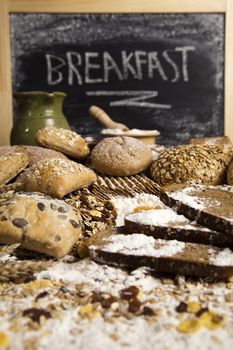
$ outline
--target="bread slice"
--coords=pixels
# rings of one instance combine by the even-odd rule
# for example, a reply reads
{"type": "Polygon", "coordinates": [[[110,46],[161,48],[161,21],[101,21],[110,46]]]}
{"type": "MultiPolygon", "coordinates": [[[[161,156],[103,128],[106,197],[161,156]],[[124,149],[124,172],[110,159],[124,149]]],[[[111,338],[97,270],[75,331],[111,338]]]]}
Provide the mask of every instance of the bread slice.
{"type": "Polygon", "coordinates": [[[193,276],[217,278],[227,278],[233,275],[233,252],[227,248],[224,249],[200,244],[180,242],[176,240],[171,240],[155,239],[142,234],[134,234],[129,235],[121,234],[113,234],[101,237],[88,247],[90,257],[96,262],[129,268],[137,268],[141,266],[146,266],[155,272],[174,274],[179,274],[193,276]]]}
{"type": "Polygon", "coordinates": [[[182,185],[174,185],[163,188],[160,194],[160,199],[167,205],[175,210],[179,214],[184,215],[191,220],[196,220],[196,222],[209,228],[215,230],[222,232],[233,238],[233,186],[216,186],[192,185],[188,186],[182,185]]]}
{"type": "Polygon", "coordinates": [[[125,216],[125,224],[124,228],[125,232],[130,233],[136,232],[162,239],[172,240],[174,239],[179,241],[205,244],[209,244],[221,247],[226,247],[233,248],[233,236],[230,236],[224,233],[209,229],[196,223],[195,221],[192,222],[182,215],[177,214],[175,211],[168,207],[154,210],[143,210],[135,213],[131,213],[125,216]]]}

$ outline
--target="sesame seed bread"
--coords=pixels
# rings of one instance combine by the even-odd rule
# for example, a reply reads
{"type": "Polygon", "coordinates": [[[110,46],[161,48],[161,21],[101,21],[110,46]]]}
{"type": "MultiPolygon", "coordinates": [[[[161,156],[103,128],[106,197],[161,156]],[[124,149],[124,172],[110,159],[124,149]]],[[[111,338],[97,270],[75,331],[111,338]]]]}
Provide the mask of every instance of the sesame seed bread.
{"type": "Polygon", "coordinates": [[[99,238],[97,237],[87,244],[90,257],[95,261],[103,264],[107,264],[132,269],[142,266],[146,266],[154,272],[204,277],[217,278],[227,278],[233,275],[233,252],[227,248],[222,248],[194,243],[180,242],[176,240],[171,240],[155,239],[139,233],[139,234],[134,233],[129,235],[123,234],[114,234],[103,236],[99,238]]]}
{"type": "Polygon", "coordinates": [[[85,160],[89,155],[90,151],[87,143],[80,135],[73,131],[66,129],[60,128],[56,128],[45,128],[40,130],[36,133],[35,138],[36,142],[41,146],[57,150],[67,155],[79,160],[85,160]]]}
{"type": "Polygon", "coordinates": [[[170,208],[166,207],[166,208],[153,209],[149,210],[143,210],[126,215],[124,220],[125,222],[124,229],[126,233],[135,233],[133,232],[141,233],[158,238],[170,240],[174,239],[179,241],[214,245],[215,246],[233,248],[233,237],[223,233],[212,230],[198,224],[194,221],[188,220],[184,215],[180,215],[170,208]]]}
{"type": "Polygon", "coordinates": [[[195,145],[184,145],[167,148],[159,155],[158,159],[153,162],[150,169],[150,173],[153,180],[160,185],[163,186],[180,183],[184,183],[214,185],[220,185],[226,183],[226,179],[227,169],[233,157],[233,145],[195,145]]]}
{"type": "Polygon", "coordinates": [[[52,158],[54,159],[41,160],[31,167],[27,169],[18,177],[17,182],[22,184],[22,190],[29,192],[41,192],[56,198],[62,198],[67,194],[73,191],[81,188],[86,187],[92,183],[96,180],[96,176],[93,170],[90,169],[81,164],[75,162],[67,159],[52,158]]]}
{"type": "Polygon", "coordinates": [[[10,197],[0,199],[0,243],[8,244],[13,243],[20,243],[24,248],[46,254],[55,257],[60,258],[66,255],[77,241],[81,238],[82,228],[81,215],[62,200],[53,199],[40,193],[30,193],[20,192],[11,195],[10,197]]]}
{"type": "Polygon", "coordinates": [[[160,200],[170,207],[172,207],[177,213],[185,216],[191,220],[195,220],[196,222],[209,228],[215,230],[225,233],[227,235],[233,236],[233,187],[229,186],[216,186],[192,185],[188,186],[182,185],[172,185],[166,187],[160,192],[160,200]]]}
{"type": "Polygon", "coordinates": [[[91,163],[94,169],[101,173],[108,175],[117,176],[128,176],[137,174],[145,170],[151,164],[152,160],[152,153],[148,146],[141,141],[131,137],[112,137],[106,138],[102,140],[96,145],[91,154],[91,163]]]}
{"type": "Polygon", "coordinates": [[[6,184],[7,183],[12,179],[15,177],[27,166],[28,162],[28,158],[25,154],[16,152],[12,152],[14,153],[9,153],[0,157],[0,185],[6,184]]]}
{"type": "Polygon", "coordinates": [[[41,160],[54,158],[58,158],[67,159],[65,155],[60,152],[54,150],[36,146],[22,145],[16,145],[14,146],[0,146],[0,156],[5,155],[6,155],[13,152],[17,152],[25,154],[28,158],[28,167],[32,166],[32,165],[41,160]]]}

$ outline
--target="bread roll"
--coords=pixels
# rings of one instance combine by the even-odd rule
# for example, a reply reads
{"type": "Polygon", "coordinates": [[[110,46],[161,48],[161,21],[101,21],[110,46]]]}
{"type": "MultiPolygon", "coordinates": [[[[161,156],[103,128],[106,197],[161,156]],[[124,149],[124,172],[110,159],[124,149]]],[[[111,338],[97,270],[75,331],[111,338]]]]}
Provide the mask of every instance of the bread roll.
{"type": "Polygon", "coordinates": [[[47,196],[37,193],[29,193],[19,192],[4,200],[0,200],[0,243],[8,244],[11,243],[20,243],[24,248],[46,254],[55,257],[60,258],[66,255],[71,249],[74,244],[81,238],[82,228],[82,222],[79,212],[77,212],[63,200],[53,199],[47,196]]]}
{"type": "Polygon", "coordinates": [[[231,144],[231,141],[229,137],[227,136],[221,136],[217,137],[201,137],[191,138],[188,142],[188,144],[207,144],[211,145],[218,144],[231,144]]]}
{"type": "Polygon", "coordinates": [[[227,182],[228,184],[233,186],[233,161],[231,161],[231,162],[228,169],[227,174],[227,182]]]}
{"type": "Polygon", "coordinates": [[[116,176],[127,176],[137,174],[141,172],[147,168],[151,164],[152,158],[152,153],[148,146],[141,141],[134,138],[124,136],[126,137],[118,137],[106,138],[99,142],[93,150],[91,154],[91,163],[94,168],[98,171],[104,174],[116,176]]]}
{"type": "Polygon", "coordinates": [[[42,147],[23,145],[16,145],[14,146],[0,146],[0,156],[5,155],[6,155],[13,152],[17,152],[25,154],[28,158],[28,166],[31,166],[37,162],[41,160],[49,159],[53,158],[57,158],[68,159],[65,155],[60,152],[54,150],[48,149],[42,147]]]}
{"type": "Polygon", "coordinates": [[[214,185],[222,184],[226,182],[226,178],[227,168],[233,156],[233,145],[182,145],[180,146],[172,147],[165,150],[159,155],[158,159],[153,162],[151,166],[150,172],[152,179],[160,185],[164,186],[165,185],[180,183],[192,183],[214,185]]]}
{"type": "Polygon", "coordinates": [[[9,153],[3,156],[0,156],[0,185],[6,184],[7,183],[12,179],[18,175],[27,165],[28,161],[28,157],[25,154],[21,153],[9,153]]]}
{"type": "Polygon", "coordinates": [[[38,144],[42,146],[57,150],[67,155],[77,159],[82,160],[87,158],[90,152],[89,148],[86,142],[80,135],[73,131],[67,129],[59,128],[45,128],[38,131],[35,136],[35,139],[38,144]]]}
{"type": "Polygon", "coordinates": [[[61,159],[56,158],[39,161],[31,167],[27,169],[18,177],[17,182],[22,184],[24,191],[33,192],[39,192],[44,193],[56,198],[61,198],[67,194],[75,190],[88,186],[96,180],[96,176],[93,170],[88,168],[83,165],[67,159],[61,159]]]}

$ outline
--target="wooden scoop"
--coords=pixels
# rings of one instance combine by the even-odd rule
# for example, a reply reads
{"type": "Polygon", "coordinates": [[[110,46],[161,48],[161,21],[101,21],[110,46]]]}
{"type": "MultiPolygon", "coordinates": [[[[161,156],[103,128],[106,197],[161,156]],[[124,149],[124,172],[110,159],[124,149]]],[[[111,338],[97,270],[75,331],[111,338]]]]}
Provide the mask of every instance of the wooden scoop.
{"type": "Polygon", "coordinates": [[[89,108],[89,114],[94,118],[105,128],[114,129],[118,129],[124,131],[126,131],[130,129],[125,125],[121,123],[114,122],[106,112],[100,108],[94,105],[89,108]]]}

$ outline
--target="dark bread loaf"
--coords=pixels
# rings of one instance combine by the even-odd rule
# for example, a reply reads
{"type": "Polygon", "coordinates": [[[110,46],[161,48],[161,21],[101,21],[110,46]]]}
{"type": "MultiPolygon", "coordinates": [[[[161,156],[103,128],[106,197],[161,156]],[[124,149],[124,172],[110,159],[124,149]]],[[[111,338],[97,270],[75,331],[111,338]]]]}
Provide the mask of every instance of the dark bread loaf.
{"type": "Polygon", "coordinates": [[[121,234],[112,234],[112,235],[101,237],[91,244],[88,248],[90,257],[97,262],[132,269],[142,266],[146,266],[155,272],[164,273],[216,278],[227,278],[233,275],[233,253],[229,248],[224,249],[200,244],[180,242],[175,240],[169,241],[146,236],[142,234],[133,234],[129,235],[121,234]]]}
{"type": "Polygon", "coordinates": [[[167,205],[175,210],[179,214],[184,215],[191,220],[195,220],[200,224],[205,226],[211,229],[219,231],[231,236],[233,236],[233,187],[229,186],[215,186],[194,185],[190,186],[180,185],[174,185],[163,188],[160,194],[160,199],[167,205]]]}
{"type": "Polygon", "coordinates": [[[226,247],[233,248],[233,235],[231,236],[207,228],[189,220],[184,216],[178,214],[170,208],[160,208],[162,209],[150,210],[144,210],[134,213],[129,214],[125,216],[125,224],[124,229],[126,233],[140,233],[162,239],[183,241],[184,242],[188,242],[205,244],[209,244],[221,247],[226,247]]]}
{"type": "Polygon", "coordinates": [[[135,138],[134,137],[123,137],[118,137],[106,138],[99,142],[93,150],[91,154],[91,163],[95,170],[101,173],[114,176],[128,176],[132,175],[137,174],[145,170],[151,164],[152,160],[152,153],[148,146],[141,141],[135,138]]]}
{"type": "Polygon", "coordinates": [[[217,185],[226,183],[227,169],[233,157],[233,145],[200,145],[184,145],[173,147],[166,149],[159,155],[158,159],[153,162],[151,166],[150,173],[153,180],[160,185],[163,186],[179,183],[217,185]]]}

